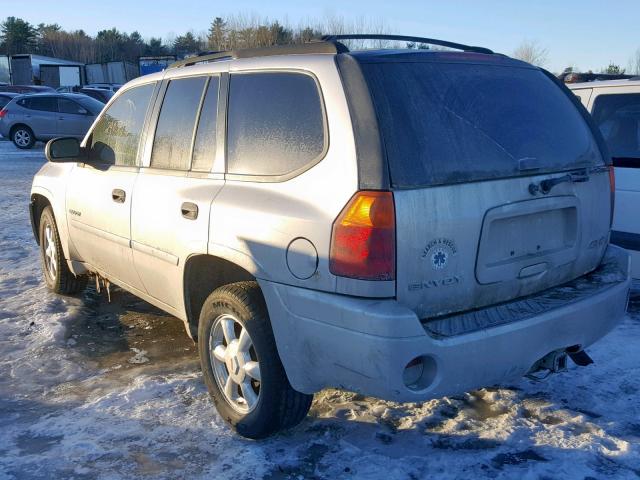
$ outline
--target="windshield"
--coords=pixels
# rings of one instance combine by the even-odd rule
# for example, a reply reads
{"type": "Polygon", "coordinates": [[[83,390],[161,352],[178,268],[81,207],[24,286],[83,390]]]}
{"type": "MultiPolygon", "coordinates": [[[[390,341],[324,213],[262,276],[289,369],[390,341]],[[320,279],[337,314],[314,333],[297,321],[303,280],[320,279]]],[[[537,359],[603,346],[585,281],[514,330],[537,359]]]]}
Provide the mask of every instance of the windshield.
{"type": "Polygon", "coordinates": [[[538,69],[524,66],[435,61],[365,61],[360,63],[372,95],[387,157],[393,187],[404,188],[484,180],[564,170],[603,162],[592,133],[582,116],[564,92],[538,69]]]}

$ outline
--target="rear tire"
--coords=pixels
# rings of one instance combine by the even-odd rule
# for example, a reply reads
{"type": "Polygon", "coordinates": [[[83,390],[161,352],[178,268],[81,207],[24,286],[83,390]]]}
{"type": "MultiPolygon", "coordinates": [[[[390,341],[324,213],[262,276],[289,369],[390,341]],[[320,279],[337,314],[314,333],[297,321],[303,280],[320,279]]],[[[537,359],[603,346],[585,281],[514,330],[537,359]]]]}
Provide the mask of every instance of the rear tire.
{"type": "Polygon", "coordinates": [[[15,146],[20,149],[29,149],[33,147],[35,143],[35,137],[32,130],[28,127],[23,125],[19,125],[21,126],[14,127],[11,133],[11,138],[15,146]]]}
{"type": "Polygon", "coordinates": [[[314,396],[298,392],[290,385],[278,354],[265,302],[257,282],[248,281],[230,284],[217,289],[206,299],[199,318],[198,347],[205,382],[219,414],[242,436],[254,439],[264,438],[286,428],[296,426],[307,414],[314,396]]]}
{"type": "Polygon", "coordinates": [[[41,261],[45,282],[48,288],[54,292],[60,294],[75,294],[85,289],[88,280],[87,276],[76,276],[69,270],[61,244],[58,231],[51,206],[48,206],[43,209],[40,220],[39,229],[39,233],[41,261]]]}

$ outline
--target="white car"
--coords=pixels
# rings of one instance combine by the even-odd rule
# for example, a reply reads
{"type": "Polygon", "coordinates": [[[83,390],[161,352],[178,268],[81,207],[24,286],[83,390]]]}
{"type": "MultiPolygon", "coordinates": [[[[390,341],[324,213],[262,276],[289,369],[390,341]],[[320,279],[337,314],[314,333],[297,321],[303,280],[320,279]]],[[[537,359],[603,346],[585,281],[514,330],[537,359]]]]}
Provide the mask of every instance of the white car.
{"type": "Polygon", "coordinates": [[[598,81],[568,85],[592,115],[596,124],[600,129],[608,145],[615,169],[615,185],[616,189],[615,206],[611,237],[611,242],[629,250],[632,257],[632,277],[640,280],[640,215],[637,210],[640,203],[640,77],[628,80],[598,81]]]}

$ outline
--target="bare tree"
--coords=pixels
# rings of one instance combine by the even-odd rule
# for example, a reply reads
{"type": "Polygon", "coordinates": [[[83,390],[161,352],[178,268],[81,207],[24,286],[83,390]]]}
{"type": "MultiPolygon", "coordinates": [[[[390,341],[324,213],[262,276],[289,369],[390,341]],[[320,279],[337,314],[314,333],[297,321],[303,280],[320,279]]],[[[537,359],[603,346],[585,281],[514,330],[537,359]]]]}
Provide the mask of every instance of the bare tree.
{"type": "Polygon", "coordinates": [[[640,75],[640,48],[638,48],[632,56],[629,63],[629,73],[632,74],[636,75],[640,75]]]}
{"type": "Polygon", "coordinates": [[[515,49],[512,55],[513,57],[537,66],[544,66],[548,61],[548,50],[540,45],[537,41],[525,40],[515,49]]]}

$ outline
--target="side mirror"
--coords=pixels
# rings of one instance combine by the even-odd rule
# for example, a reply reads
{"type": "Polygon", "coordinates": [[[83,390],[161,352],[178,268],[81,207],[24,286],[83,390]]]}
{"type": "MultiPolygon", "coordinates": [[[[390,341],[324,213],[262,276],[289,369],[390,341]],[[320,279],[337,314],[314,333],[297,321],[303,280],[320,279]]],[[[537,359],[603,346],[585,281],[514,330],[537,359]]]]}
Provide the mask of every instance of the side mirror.
{"type": "Polygon", "coordinates": [[[84,153],[78,140],[72,137],[51,139],[46,145],[45,150],[45,155],[48,161],[53,162],[84,162],[84,153]]]}

